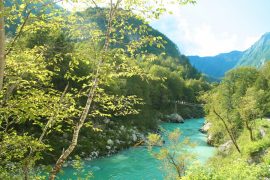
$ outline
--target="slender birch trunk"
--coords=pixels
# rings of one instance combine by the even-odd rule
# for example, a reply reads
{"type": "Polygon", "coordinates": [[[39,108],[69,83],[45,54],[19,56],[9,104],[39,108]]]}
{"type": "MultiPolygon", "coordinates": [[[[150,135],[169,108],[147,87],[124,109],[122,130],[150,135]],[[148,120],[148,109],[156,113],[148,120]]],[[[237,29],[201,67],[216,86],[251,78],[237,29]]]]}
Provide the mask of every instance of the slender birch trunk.
{"type": "MultiPolygon", "coordinates": [[[[67,149],[63,151],[61,155],[57,161],[50,174],[49,180],[54,180],[61,169],[64,163],[73,151],[77,145],[78,140],[80,131],[83,126],[91,107],[97,89],[99,84],[99,80],[101,67],[105,59],[105,56],[104,58],[103,54],[98,63],[97,68],[94,79],[93,80],[93,85],[90,91],[89,92],[86,104],[79,121],[75,126],[74,129],[71,143],[67,149]]],[[[110,9],[108,22],[107,26],[106,39],[104,45],[103,50],[105,53],[104,54],[108,51],[110,43],[110,40],[112,28],[112,22],[115,15],[117,9],[122,0],[118,0],[116,4],[114,6],[112,0],[110,2],[110,9]]]]}
{"type": "Polygon", "coordinates": [[[238,152],[241,154],[241,151],[237,143],[236,139],[228,126],[224,119],[214,110],[215,115],[221,120],[224,125],[226,130],[230,137],[230,138],[232,141],[238,152]]]}
{"type": "Polygon", "coordinates": [[[4,78],[5,60],[5,29],[4,12],[4,0],[0,0],[0,92],[3,88],[4,78]]]}

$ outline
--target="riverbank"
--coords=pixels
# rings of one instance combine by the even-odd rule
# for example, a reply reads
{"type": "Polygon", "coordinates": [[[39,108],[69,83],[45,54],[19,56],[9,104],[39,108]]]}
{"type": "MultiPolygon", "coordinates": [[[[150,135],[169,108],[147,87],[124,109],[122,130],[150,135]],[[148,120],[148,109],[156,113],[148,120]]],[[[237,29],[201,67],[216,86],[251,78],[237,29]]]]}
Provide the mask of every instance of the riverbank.
{"type": "MultiPolygon", "coordinates": [[[[149,133],[162,133],[158,125],[155,129],[150,129],[146,128],[142,129],[133,124],[126,124],[119,121],[112,121],[107,119],[102,122],[97,122],[95,126],[100,129],[96,133],[94,130],[90,130],[87,132],[84,131],[81,136],[82,137],[76,150],[76,154],[83,159],[87,160],[91,160],[103,157],[107,157],[127,149],[143,145],[147,142],[147,137],[149,133]],[[89,141],[90,138],[93,141],[89,141]]],[[[158,123],[161,124],[165,122],[172,123],[184,123],[184,119],[180,115],[176,114],[172,114],[165,116],[165,115],[158,119],[158,123]]],[[[70,166],[74,161],[74,157],[70,157],[68,161],[64,165],[64,167],[70,166]]],[[[69,138],[65,136],[63,142],[67,142],[69,138]]]]}
{"type": "MultiPolygon", "coordinates": [[[[120,152],[109,157],[105,157],[92,160],[86,160],[82,162],[84,163],[82,177],[86,176],[87,173],[92,172],[95,180],[96,179],[141,179],[145,178],[150,179],[162,179],[164,174],[160,168],[160,162],[151,156],[148,151],[146,147],[133,147],[126,150],[120,151],[120,152]]],[[[199,161],[203,163],[213,156],[215,149],[207,145],[206,140],[206,135],[198,131],[202,127],[204,123],[204,119],[203,118],[197,119],[186,120],[184,124],[168,123],[162,123],[162,128],[169,132],[173,131],[175,128],[179,128],[182,133],[181,139],[187,136],[191,141],[196,143],[197,145],[194,149],[190,149],[190,151],[196,154],[199,161]]],[[[76,176],[73,174],[77,171],[71,167],[65,167],[64,170],[64,174],[59,177],[62,179],[76,179],[76,176]]]]}
{"type": "MultiPolygon", "coordinates": [[[[108,120],[103,122],[103,124],[98,126],[102,131],[90,134],[93,136],[90,138],[96,140],[91,142],[87,141],[81,143],[84,145],[79,145],[77,151],[80,158],[89,161],[96,159],[110,156],[134,147],[145,145],[147,144],[147,137],[149,133],[155,133],[162,134],[162,127],[158,127],[154,130],[142,130],[133,125],[126,125],[113,121],[108,120]]],[[[184,120],[180,115],[176,114],[170,114],[172,115],[164,116],[159,122],[161,125],[164,124],[184,123],[184,120]]],[[[70,157],[68,161],[62,166],[66,167],[71,166],[75,162],[74,157],[70,157]]],[[[185,121],[189,121],[189,119],[185,120],[185,121]]],[[[83,140],[87,138],[82,138],[83,140]]]]}
{"type": "Polygon", "coordinates": [[[249,139],[249,131],[245,129],[239,133],[239,137],[236,140],[240,149],[240,152],[238,152],[235,146],[228,140],[221,143],[217,149],[216,155],[211,158],[208,162],[206,166],[201,166],[190,170],[186,175],[186,179],[202,179],[201,177],[206,180],[211,179],[229,179],[250,180],[265,179],[265,180],[270,178],[270,171],[269,167],[270,163],[270,125],[268,119],[256,119],[256,126],[253,130],[255,139],[253,141],[249,139]]]}

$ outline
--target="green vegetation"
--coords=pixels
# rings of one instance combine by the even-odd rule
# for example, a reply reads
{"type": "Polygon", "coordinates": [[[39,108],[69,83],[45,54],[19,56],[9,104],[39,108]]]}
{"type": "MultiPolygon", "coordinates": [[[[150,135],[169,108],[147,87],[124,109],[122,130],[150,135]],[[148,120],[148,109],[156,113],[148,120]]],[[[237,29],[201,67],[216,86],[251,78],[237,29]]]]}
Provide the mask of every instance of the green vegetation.
{"type": "MultiPolygon", "coordinates": [[[[110,1],[89,1],[92,7],[80,12],[68,12],[56,5],[56,1],[25,0],[11,1],[7,4],[0,0],[0,151],[0,179],[55,179],[62,168],[70,160],[75,159],[72,164],[78,171],[76,175],[80,178],[83,165],[81,158],[92,158],[108,155],[145,141],[145,134],[156,131],[160,120],[166,115],[175,113],[175,101],[185,101],[193,104],[206,103],[205,108],[208,121],[212,124],[209,133],[213,145],[218,146],[226,144],[225,148],[204,167],[189,164],[193,156],[184,147],[191,145],[188,141],[178,144],[180,133],[176,131],[169,135],[170,145],[154,155],[163,161],[166,167],[173,170],[176,174],[169,174],[167,178],[198,179],[257,179],[269,177],[270,147],[270,122],[262,118],[270,115],[270,62],[261,69],[244,67],[230,71],[220,84],[210,85],[198,71],[192,67],[188,60],[167,37],[150,27],[147,20],[158,17],[167,11],[163,0],[147,1],[122,0],[110,1]],[[47,168],[42,165],[52,165],[47,168]]],[[[204,116],[203,109],[196,106],[180,106],[177,113],[186,118],[204,116]]],[[[192,0],[176,0],[170,2],[182,5],[195,2],[192,0]]],[[[153,135],[150,139],[159,140],[161,136],[153,135]]]]}
{"type": "MultiPolygon", "coordinates": [[[[63,9],[56,7],[53,1],[23,1],[13,1],[9,5],[0,0],[1,12],[1,27],[0,42],[1,52],[0,95],[1,99],[0,138],[0,179],[37,179],[45,177],[39,177],[34,169],[42,164],[46,165],[55,163],[53,169],[49,168],[50,179],[54,179],[66,161],[78,153],[81,158],[106,155],[128,147],[143,140],[143,134],[156,129],[158,124],[158,118],[165,114],[173,112],[171,101],[176,100],[185,100],[191,102],[198,102],[198,95],[202,92],[207,90],[211,87],[203,78],[189,63],[186,57],[181,55],[174,44],[161,34],[151,28],[144,19],[151,18],[157,18],[166,10],[161,0],[155,7],[146,7],[147,1],[119,1],[109,4],[108,8],[91,8],[81,13],[73,12],[66,13],[63,9]],[[132,13],[136,8],[136,14],[132,13]]],[[[192,107],[181,108],[180,112],[185,117],[203,116],[203,112],[192,107]]],[[[195,1],[174,1],[180,4],[192,3],[195,1]]],[[[97,1],[95,5],[104,5],[102,1],[97,1]]],[[[80,169],[80,163],[75,164],[76,168],[80,169]]]]}
{"type": "Polygon", "coordinates": [[[195,166],[189,169],[187,175],[184,179],[206,179],[204,180],[213,179],[238,179],[242,180],[246,179],[250,180],[257,179],[269,178],[270,174],[269,169],[269,151],[270,141],[269,136],[270,130],[269,125],[269,121],[258,119],[256,121],[258,127],[263,127],[267,135],[262,138],[261,135],[257,129],[255,134],[256,140],[252,141],[249,140],[249,132],[245,129],[238,138],[239,147],[241,148],[241,155],[237,152],[235,148],[230,148],[228,152],[224,153],[220,152],[213,158],[208,162],[206,166],[195,166]]]}
{"type": "Polygon", "coordinates": [[[195,144],[191,143],[188,138],[184,139],[180,144],[179,142],[181,134],[181,133],[179,129],[175,129],[174,131],[169,133],[168,136],[168,146],[164,147],[163,144],[164,141],[160,135],[156,134],[150,134],[148,137],[148,142],[149,150],[154,157],[161,161],[162,161],[162,169],[167,172],[165,178],[168,179],[180,179],[185,176],[186,172],[188,166],[192,166],[194,162],[195,158],[195,154],[191,153],[190,153],[188,148],[191,148],[195,146],[195,144]],[[163,146],[160,150],[155,150],[154,147],[157,146],[163,146]]]}
{"type": "Polygon", "coordinates": [[[219,152],[215,157],[211,159],[207,166],[203,167],[195,167],[190,169],[188,175],[183,179],[255,179],[260,179],[269,178],[270,174],[269,168],[270,128],[270,122],[262,117],[269,116],[270,110],[269,88],[270,82],[269,76],[270,70],[270,63],[266,63],[259,71],[254,68],[238,68],[227,73],[222,83],[212,90],[203,97],[206,102],[207,120],[211,123],[211,127],[208,133],[212,139],[211,141],[214,145],[219,146],[219,152]]]}
{"type": "MultiPolygon", "coordinates": [[[[164,148],[154,155],[157,159],[168,162],[166,167],[168,167],[172,175],[169,179],[199,180],[203,179],[207,180],[232,179],[247,180],[266,179],[270,177],[269,163],[270,141],[270,120],[263,118],[270,115],[270,61],[259,70],[249,67],[244,67],[233,70],[227,73],[223,81],[211,90],[204,94],[202,98],[205,102],[206,119],[210,125],[208,132],[208,142],[217,147],[218,151],[216,155],[210,159],[208,163],[204,165],[196,164],[191,160],[188,162],[193,164],[185,168],[179,168],[179,171],[175,171],[174,164],[178,167],[184,162],[179,160],[188,159],[191,154],[186,155],[181,149],[178,150],[179,154],[175,153],[175,148],[183,144],[173,141],[177,145],[168,149],[164,148]],[[177,158],[171,154],[180,156],[177,158]]],[[[150,145],[161,139],[158,135],[150,135],[149,139],[150,145]]]]}

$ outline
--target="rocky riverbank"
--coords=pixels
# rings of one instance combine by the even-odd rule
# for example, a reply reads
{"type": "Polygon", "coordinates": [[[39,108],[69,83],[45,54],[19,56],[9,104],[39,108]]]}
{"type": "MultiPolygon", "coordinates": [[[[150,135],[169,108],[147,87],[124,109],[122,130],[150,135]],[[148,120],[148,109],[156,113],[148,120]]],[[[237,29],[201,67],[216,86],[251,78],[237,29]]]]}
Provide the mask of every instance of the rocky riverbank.
{"type": "MultiPolygon", "coordinates": [[[[131,147],[143,145],[147,141],[146,137],[149,132],[144,132],[140,130],[135,126],[125,126],[120,123],[106,119],[102,124],[95,125],[99,130],[95,132],[88,133],[88,137],[90,133],[92,141],[82,137],[83,142],[81,142],[77,149],[77,152],[80,152],[79,155],[82,158],[86,160],[92,160],[100,157],[109,156],[123,150],[127,149],[131,147]]],[[[175,113],[176,114],[164,115],[162,116],[161,121],[165,122],[176,123],[184,123],[184,119],[180,115],[175,113]]],[[[68,162],[64,165],[67,166],[73,162],[71,157],[68,162]]],[[[154,133],[159,133],[158,130],[154,133]]]]}
{"type": "Polygon", "coordinates": [[[200,128],[199,131],[205,134],[207,134],[207,144],[213,146],[213,139],[211,133],[209,133],[209,129],[210,129],[212,124],[211,123],[206,121],[203,127],[200,128]]]}
{"type": "MultiPolygon", "coordinates": [[[[138,146],[145,142],[148,132],[144,132],[140,130],[135,126],[125,126],[118,122],[107,120],[105,120],[103,124],[97,125],[98,131],[92,131],[87,133],[87,139],[85,135],[84,137],[85,132],[82,133],[81,137],[81,141],[78,146],[76,150],[78,155],[83,159],[88,160],[92,160],[101,157],[109,156],[118,152],[130,148],[128,147],[138,146]],[[89,139],[89,134],[91,136],[89,139]]],[[[69,166],[72,162],[72,156],[67,163],[63,166],[69,166]]]]}

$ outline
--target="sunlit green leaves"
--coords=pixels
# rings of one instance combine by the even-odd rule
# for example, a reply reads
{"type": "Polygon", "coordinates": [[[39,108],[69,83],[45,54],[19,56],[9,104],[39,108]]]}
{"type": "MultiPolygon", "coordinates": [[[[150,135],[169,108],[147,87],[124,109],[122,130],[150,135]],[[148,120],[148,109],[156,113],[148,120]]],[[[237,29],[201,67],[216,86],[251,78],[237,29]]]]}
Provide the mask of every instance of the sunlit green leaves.
{"type": "Polygon", "coordinates": [[[195,158],[196,158],[195,154],[194,154],[190,152],[190,148],[194,147],[195,145],[196,144],[190,142],[189,139],[184,139],[181,143],[180,139],[181,133],[179,129],[176,129],[168,134],[164,133],[162,133],[168,135],[168,140],[164,141],[160,135],[154,134],[150,134],[148,137],[148,143],[149,149],[153,156],[162,162],[162,169],[166,174],[166,178],[171,179],[180,179],[185,175],[187,168],[187,166],[189,166],[194,163],[195,158]],[[157,150],[152,148],[155,146],[161,146],[161,148],[157,150]]]}

